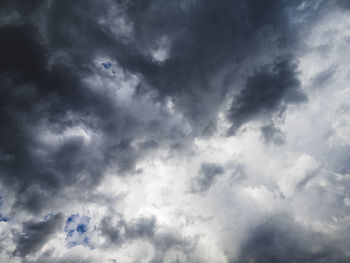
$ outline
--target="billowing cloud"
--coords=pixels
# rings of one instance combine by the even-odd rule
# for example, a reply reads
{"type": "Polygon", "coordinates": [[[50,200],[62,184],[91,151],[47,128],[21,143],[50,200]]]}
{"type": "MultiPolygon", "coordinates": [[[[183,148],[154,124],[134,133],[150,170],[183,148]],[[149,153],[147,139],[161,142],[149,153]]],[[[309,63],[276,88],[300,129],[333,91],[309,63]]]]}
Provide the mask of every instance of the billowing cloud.
{"type": "Polygon", "coordinates": [[[347,66],[349,59],[350,20],[348,1],[336,0],[200,1],[190,0],[168,1],[109,0],[93,1],[23,1],[0,2],[0,243],[0,262],[7,262],[205,262],[348,262],[350,255],[349,240],[350,196],[347,190],[349,186],[350,118],[349,71],[347,66]]]}
{"type": "Polygon", "coordinates": [[[252,76],[247,79],[246,88],[235,98],[229,111],[229,118],[233,124],[229,132],[235,134],[238,129],[247,122],[256,118],[262,118],[271,116],[273,114],[282,115],[285,109],[289,103],[299,103],[307,99],[300,89],[300,84],[296,74],[296,64],[288,58],[287,59],[279,59],[271,65],[264,65],[261,69],[252,76]]]}

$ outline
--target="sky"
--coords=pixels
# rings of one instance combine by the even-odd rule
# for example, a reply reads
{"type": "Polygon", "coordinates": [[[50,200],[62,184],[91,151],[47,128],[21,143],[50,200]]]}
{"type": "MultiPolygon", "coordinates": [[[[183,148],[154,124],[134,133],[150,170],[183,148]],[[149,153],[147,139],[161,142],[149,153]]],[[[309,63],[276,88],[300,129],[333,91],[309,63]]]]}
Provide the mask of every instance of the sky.
{"type": "Polygon", "coordinates": [[[95,0],[2,0],[0,7],[0,263],[199,263],[350,262],[350,2],[346,0],[221,0],[95,0]]]}

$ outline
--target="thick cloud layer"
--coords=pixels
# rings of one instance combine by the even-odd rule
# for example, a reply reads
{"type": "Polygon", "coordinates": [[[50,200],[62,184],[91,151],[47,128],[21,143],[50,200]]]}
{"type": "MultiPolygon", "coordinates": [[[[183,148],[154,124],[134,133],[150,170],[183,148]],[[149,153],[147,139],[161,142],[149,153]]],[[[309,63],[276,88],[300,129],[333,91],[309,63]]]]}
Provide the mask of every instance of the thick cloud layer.
{"type": "Polygon", "coordinates": [[[127,0],[77,1],[59,0],[11,1],[0,2],[0,213],[0,262],[276,262],[348,262],[350,257],[348,244],[350,207],[349,185],[350,108],[348,86],[350,73],[348,69],[350,32],[349,5],[347,1],[277,0],[212,1],[208,0],[150,1],[127,0]]]}

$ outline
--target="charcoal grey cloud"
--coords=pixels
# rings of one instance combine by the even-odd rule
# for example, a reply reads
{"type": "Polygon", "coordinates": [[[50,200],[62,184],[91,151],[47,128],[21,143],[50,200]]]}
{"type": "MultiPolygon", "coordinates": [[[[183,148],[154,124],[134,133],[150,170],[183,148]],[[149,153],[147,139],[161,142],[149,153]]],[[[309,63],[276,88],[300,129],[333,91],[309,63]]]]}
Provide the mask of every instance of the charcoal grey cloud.
{"type": "Polygon", "coordinates": [[[57,214],[44,221],[40,222],[33,222],[29,221],[24,223],[23,226],[22,232],[18,234],[18,238],[17,245],[16,249],[14,253],[20,256],[25,256],[30,253],[38,251],[50,238],[53,235],[58,231],[59,231],[62,226],[63,220],[63,214],[57,214]]]}
{"type": "Polygon", "coordinates": [[[253,75],[247,79],[246,88],[235,98],[229,111],[229,117],[232,122],[233,123],[229,132],[235,134],[239,128],[247,122],[256,118],[272,118],[273,114],[282,115],[289,103],[299,103],[305,101],[307,97],[300,91],[300,83],[297,76],[296,67],[296,62],[289,58],[279,58],[272,64],[264,65],[253,75]]]}
{"type": "MultiPolygon", "coordinates": [[[[108,6],[106,1],[98,5],[93,1],[72,3],[68,1],[39,2],[22,6],[18,3],[4,2],[5,7],[18,14],[12,23],[1,25],[1,66],[2,99],[1,122],[8,128],[1,133],[1,149],[10,159],[0,165],[4,180],[12,185],[19,185],[19,204],[33,212],[39,211],[45,204],[45,199],[41,201],[27,188],[34,183],[43,189],[43,194],[54,196],[67,185],[75,184],[84,175],[83,185],[88,188],[98,183],[109,165],[122,174],[134,172],[136,161],[142,154],[142,148],[136,149],[132,143],[137,137],[150,137],[159,132],[165,140],[172,140],[174,145],[178,145],[185,135],[181,132],[175,137],[168,131],[163,131],[165,115],[160,115],[157,119],[144,123],[136,119],[109,97],[87,88],[81,80],[95,71],[91,66],[93,57],[99,54],[109,56],[119,62],[122,67],[141,76],[146,82],[140,84],[142,90],[156,89],[160,97],[171,96],[177,109],[183,112],[192,125],[192,135],[209,134],[215,130],[217,113],[230,90],[235,88],[238,71],[252,66],[258,51],[270,43],[260,35],[267,29],[271,37],[272,44],[276,46],[276,55],[290,50],[294,42],[293,29],[289,27],[284,3],[272,0],[262,4],[255,1],[224,2],[218,5],[206,0],[200,4],[180,2],[176,3],[157,1],[141,4],[136,1],[115,3],[125,18],[135,27],[128,40],[112,35],[109,28],[98,23],[98,19],[106,13],[108,6]],[[78,138],[72,138],[53,148],[38,141],[37,128],[41,124],[55,134],[60,134],[66,129],[78,124],[101,134],[99,145],[86,145],[78,138]],[[143,52],[152,48],[160,37],[165,37],[169,43],[169,58],[160,64],[143,52]]],[[[294,62],[286,59],[271,66],[262,66],[255,77],[249,77],[246,88],[233,101],[229,115],[232,122],[232,131],[253,118],[279,110],[288,102],[299,101],[304,97],[299,91],[294,62]]]]}
{"type": "Polygon", "coordinates": [[[251,234],[248,239],[244,244],[241,251],[241,257],[236,262],[250,262],[254,261],[265,262],[281,262],[285,261],[296,262],[346,262],[348,257],[341,251],[340,251],[329,242],[326,237],[303,228],[303,227],[294,222],[288,215],[278,215],[273,218],[269,218],[264,222],[253,229],[251,234]]]}

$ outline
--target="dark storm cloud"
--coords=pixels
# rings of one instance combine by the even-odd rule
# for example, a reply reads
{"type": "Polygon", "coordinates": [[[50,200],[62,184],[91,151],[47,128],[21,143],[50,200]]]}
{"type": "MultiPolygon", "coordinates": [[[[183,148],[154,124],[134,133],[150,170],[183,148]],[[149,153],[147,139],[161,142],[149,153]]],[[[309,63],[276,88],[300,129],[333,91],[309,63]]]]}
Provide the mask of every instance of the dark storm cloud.
{"type": "Polygon", "coordinates": [[[38,212],[65,187],[74,185],[79,188],[88,189],[97,185],[108,166],[121,174],[134,172],[136,160],[147,147],[137,151],[131,144],[135,138],[147,137],[147,133],[162,133],[162,122],[157,126],[149,123],[140,130],[140,123],[122,108],[117,105],[110,97],[87,88],[81,80],[95,71],[92,67],[94,56],[103,53],[127,54],[132,52],[117,40],[110,37],[110,33],[99,27],[94,17],[106,10],[107,6],[98,7],[92,2],[81,2],[57,1],[50,4],[39,1],[30,5],[22,5],[17,2],[3,2],[3,6],[20,15],[14,23],[0,25],[1,42],[0,47],[0,78],[1,86],[0,103],[0,120],[3,128],[0,135],[1,163],[0,168],[2,181],[19,189],[16,207],[21,206],[32,212],[38,212]],[[81,136],[70,137],[53,146],[41,141],[39,125],[44,126],[44,130],[58,136],[68,128],[76,126],[83,126],[100,135],[99,140],[92,144],[86,144],[81,136]]]}
{"type": "Polygon", "coordinates": [[[312,232],[312,230],[307,229],[295,222],[290,216],[284,215],[277,215],[277,216],[266,218],[264,222],[253,228],[247,239],[244,243],[240,251],[240,255],[237,260],[231,261],[240,263],[249,262],[320,262],[347,262],[349,259],[343,251],[339,251],[334,245],[334,241],[322,234],[312,232]]]}
{"type": "MultiPolygon", "coordinates": [[[[149,152],[166,144],[174,150],[181,148],[198,136],[207,136],[215,131],[218,112],[225,110],[227,102],[231,102],[227,116],[232,125],[228,135],[233,135],[249,121],[263,120],[262,137],[265,143],[282,144],[285,139],[283,133],[271,123],[276,118],[282,118],[287,106],[305,101],[298,78],[298,66],[294,53],[300,42],[296,26],[303,26],[290,21],[292,16],[304,12],[303,21],[310,23],[317,10],[325,1],[244,0],[232,1],[192,1],[86,0],[32,1],[8,0],[0,3],[0,155],[0,180],[15,196],[12,214],[23,209],[38,215],[67,189],[75,189],[75,196],[91,202],[94,197],[94,190],[108,170],[122,176],[137,173],[137,162],[149,152]],[[88,85],[86,80],[92,76],[110,73],[114,82],[120,81],[113,75],[122,70],[128,80],[137,75],[140,81],[130,103],[116,102],[99,82],[88,85]],[[181,124],[170,126],[172,115],[161,110],[153,115],[151,105],[164,107],[169,99],[173,102],[175,111],[182,113],[190,132],[185,132],[181,124]],[[78,127],[91,133],[92,139],[87,141],[83,135],[65,135],[65,131],[78,127]],[[95,68],[95,58],[108,58],[99,64],[104,73],[95,68]],[[148,95],[150,102],[142,108],[132,107],[141,103],[148,95]],[[163,58],[156,57],[156,52],[165,53],[163,58]],[[300,3],[304,3],[306,8],[297,8],[300,3]]],[[[255,228],[242,247],[240,262],[283,262],[287,260],[318,262],[341,262],[345,256],[321,239],[288,219],[274,219],[255,228]],[[312,244],[320,245],[321,249],[313,251],[312,244]]],[[[173,249],[189,255],[195,242],[171,231],[162,231],[155,218],[141,218],[128,222],[121,216],[117,219],[112,215],[102,220],[97,230],[112,245],[119,246],[137,240],[145,240],[154,246],[155,252],[151,263],[163,262],[166,252],[173,249]]],[[[15,255],[24,257],[39,250],[62,225],[63,215],[57,214],[41,222],[26,221],[23,225],[22,233],[17,235],[15,255]]],[[[218,176],[224,172],[223,167],[213,163],[203,163],[193,182],[192,191],[204,193],[215,183],[218,176]]],[[[339,158],[330,159],[330,166],[341,173],[347,173],[350,169],[346,163],[349,149],[345,147],[339,158]]],[[[335,69],[329,69],[316,76],[313,86],[323,85],[333,78],[335,69]]],[[[232,181],[240,181],[247,177],[245,166],[236,166],[232,181]]],[[[48,251],[40,257],[37,262],[55,262],[48,251]]],[[[67,258],[56,262],[88,262],[88,260],[67,258]]],[[[348,1],[338,0],[339,7],[348,8],[348,1]]],[[[86,228],[77,228],[78,234],[86,232],[86,228]]]]}
{"type": "MultiPolygon", "coordinates": [[[[25,209],[33,213],[39,213],[66,188],[74,187],[77,193],[86,194],[98,184],[107,170],[111,169],[121,175],[136,172],[137,161],[147,152],[166,142],[175,147],[185,143],[187,135],[180,129],[166,128],[168,115],[163,113],[146,120],[147,110],[134,115],[124,106],[117,103],[107,94],[88,88],[84,80],[97,72],[93,65],[95,57],[106,57],[117,62],[125,72],[138,75],[141,81],[134,97],[135,101],[155,90],[154,102],[163,103],[167,97],[171,97],[177,110],[182,112],[191,125],[191,136],[207,135],[215,130],[217,113],[224,108],[223,102],[231,100],[233,95],[240,92],[233,100],[229,116],[235,130],[251,120],[282,111],[287,104],[302,101],[296,74],[296,64],[290,60],[273,60],[278,56],[292,52],[298,40],[288,20],[288,8],[293,8],[297,4],[274,0],[263,1],[187,1],[33,1],[29,3],[21,1],[2,1],[0,32],[0,119],[2,128],[0,134],[0,163],[1,181],[16,192],[15,209],[25,209]],[[66,130],[77,126],[82,127],[97,135],[92,142],[86,142],[82,136],[72,136],[50,143],[42,141],[43,133],[48,132],[54,136],[62,136],[66,130]],[[109,24],[100,23],[100,18],[106,18],[111,7],[115,7],[132,29],[129,33],[115,33],[109,24]],[[165,48],[167,54],[164,61],[157,61],[152,55],[152,51],[158,48],[165,48]],[[143,139],[138,148],[135,141],[143,139]]],[[[145,220],[139,223],[122,225],[125,231],[123,239],[147,238],[163,250],[176,246],[185,246],[182,241],[170,234],[160,236],[155,234],[154,222],[145,220]]],[[[23,256],[40,248],[47,237],[32,232],[37,228],[49,229],[50,218],[47,222],[25,224],[23,232],[28,234],[19,238],[16,254],[23,256]]],[[[214,183],[217,175],[223,172],[220,166],[207,164],[202,167],[196,182],[199,191],[204,192],[214,183]]],[[[105,234],[111,241],[119,243],[120,234],[117,228],[105,234]]],[[[159,252],[156,261],[161,262],[164,253],[159,252]]],[[[99,65],[107,70],[111,66],[99,65]]]]}
{"type": "Polygon", "coordinates": [[[49,240],[52,235],[59,231],[62,226],[63,222],[63,214],[57,214],[52,216],[48,219],[44,221],[38,222],[27,221],[23,224],[23,228],[21,233],[17,235],[17,240],[16,249],[14,254],[19,256],[24,257],[29,254],[34,253],[41,249],[44,244],[49,240]]]}
{"type": "Polygon", "coordinates": [[[233,124],[230,129],[229,133],[235,134],[241,126],[250,121],[259,118],[272,118],[273,115],[281,115],[285,110],[289,103],[299,103],[305,101],[306,97],[301,91],[300,86],[300,82],[297,77],[297,66],[295,61],[291,58],[287,57],[288,58],[279,58],[272,64],[268,64],[263,66],[251,76],[247,80],[246,86],[238,96],[233,100],[232,105],[229,111],[229,118],[233,124]]]}
{"type": "Polygon", "coordinates": [[[198,175],[199,176],[194,177],[192,181],[191,190],[194,193],[202,193],[207,191],[216,181],[216,177],[224,172],[224,170],[222,166],[214,163],[202,163],[199,170],[198,175]]]}
{"type": "Polygon", "coordinates": [[[223,1],[219,3],[211,1],[191,2],[173,2],[155,1],[136,9],[132,9],[130,16],[132,21],[135,21],[135,37],[143,50],[154,47],[162,37],[169,40],[169,58],[153,69],[149,67],[140,69],[146,80],[156,87],[163,94],[175,97],[176,104],[181,111],[196,124],[197,132],[206,134],[215,128],[215,118],[222,102],[230,90],[237,88],[237,81],[255,66],[278,55],[290,51],[295,44],[297,39],[294,35],[294,29],[288,25],[288,8],[293,7],[298,1],[288,4],[284,1],[223,1]]]}
{"type": "MultiPolygon", "coordinates": [[[[30,185],[36,184],[55,193],[63,185],[72,183],[77,180],[79,169],[87,170],[92,167],[98,168],[100,163],[96,162],[92,165],[91,155],[87,152],[79,138],[73,139],[65,142],[58,147],[52,149],[38,141],[36,126],[46,120],[49,124],[48,129],[55,131],[56,127],[63,130],[70,122],[66,115],[68,110],[83,110],[88,104],[107,105],[107,101],[103,102],[93,99],[93,95],[80,89],[79,79],[72,73],[70,67],[58,68],[53,72],[46,71],[47,50],[35,40],[37,31],[29,25],[4,27],[0,29],[2,36],[0,52],[1,59],[0,66],[2,71],[1,78],[2,87],[1,92],[1,123],[6,129],[1,132],[0,141],[2,150],[6,155],[12,157],[1,162],[1,170],[5,180],[21,184],[20,195],[24,194],[30,185]]],[[[27,208],[34,211],[40,210],[40,202],[34,201],[31,206],[30,200],[36,196],[30,196],[22,202],[28,202],[27,208]]],[[[41,198],[37,199],[46,200],[41,198]]]]}
{"type": "MultiPolygon", "coordinates": [[[[287,9],[297,5],[275,0],[270,0],[263,3],[259,1],[204,1],[200,2],[182,1],[98,1],[37,1],[24,4],[20,1],[6,1],[2,3],[3,8],[10,17],[5,16],[0,25],[0,72],[1,94],[0,119],[2,126],[0,137],[1,161],[0,168],[2,181],[18,189],[17,207],[21,206],[33,212],[38,212],[67,186],[75,186],[86,190],[98,184],[107,169],[112,169],[122,175],[135,172],[137,161],[142,155],[166,141],[175,148],[182,147],[192,136],[209,134],[215,130],[217,112],[222,109],[222,104],[237,86],[254,67],[286,52],[290,52],[297,41],[293,28],[289,26],[287,9]],[[160,95],[153,98],[154,102],[162,102],[165,97],[172,97],[176,109],[182,112],[191,125],[191,136],[186,135],[181,129],[167,128],[168,115],[161,113],[148,121],[136,118],[129,110],[115,102],[108,94],[88,88],[83,80],[97,72],[92,61],[99,56],[106,56],[118,62],[123,70],[139,76],[142,80],[133,99],[139,99],[153,91],[160,95]],[[67,129],[76,126],[84,127],[98,135],[98,141],[86,144],[81,136],[69,138],[55,145],[50,145],[42,142],[40,132],[47,131],[59,136],[67,129]],[[115,16],[123,18],[132,30],[121,29],[116,33],[110,24],[100,22],[102,18],[113,21],[116,17],[109,17],[109,12],[113,7],[118,11],[115,16]],[[161,63],[152,57],[151,50],[167,47],[167,58],[161,63]],[[153,147],[135,147],[134,141],[140,138],[150,142],[157,138],[158,143],[153,147]]],[[[266,65],[255,76],[248,78],[248,84],[234,101],[230,113],[230,118],[235,128],[263,113],[278,110],[280,106],[301,96],[295,87],[294,67],[287,61],[275,63],[270,71],[266,65]],[[261,88],[260,80],[269,82],[269,86],[261,88]]],[[[143,112],[135,116],[144,116],[147,112],[143,112]]]]}

